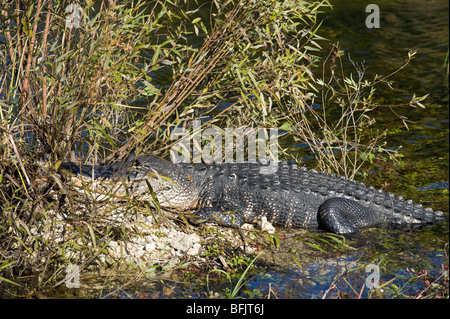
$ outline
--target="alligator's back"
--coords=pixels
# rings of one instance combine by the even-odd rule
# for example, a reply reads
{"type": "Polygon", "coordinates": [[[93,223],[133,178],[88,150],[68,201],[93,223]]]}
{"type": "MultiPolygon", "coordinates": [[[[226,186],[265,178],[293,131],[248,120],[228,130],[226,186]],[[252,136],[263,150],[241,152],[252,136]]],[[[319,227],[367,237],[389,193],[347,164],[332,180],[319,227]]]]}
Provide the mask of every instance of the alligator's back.
{"type": "Polygon", "coordinates": [[[320,222],[317,215],[320,207],[326,200],[337,198],[354,202],[361,206],[365,214],[378,215],[376,225],[388,224],[395,225],[430,224],[443,220],[443,212],[435,212],[430,208],[423,208],[420,204],[414,205],[411,200],[407,200],[382,191],[348,179],[307,169],[281,162],[274,174],[260,174],[261,164],[241,163],[202,165],[199,169],[208,171],[207,176],[213,176],[202,186],[204,193],[202,197],[207,199],[208,205],[213,205],[220,200],[222,203],[229,203],[229,208],[240,208],[244,217],[248,219],[256,219],[264,215],[272,224],[288,227],[300,227],[304,228],[317,227],[320,222]]]}

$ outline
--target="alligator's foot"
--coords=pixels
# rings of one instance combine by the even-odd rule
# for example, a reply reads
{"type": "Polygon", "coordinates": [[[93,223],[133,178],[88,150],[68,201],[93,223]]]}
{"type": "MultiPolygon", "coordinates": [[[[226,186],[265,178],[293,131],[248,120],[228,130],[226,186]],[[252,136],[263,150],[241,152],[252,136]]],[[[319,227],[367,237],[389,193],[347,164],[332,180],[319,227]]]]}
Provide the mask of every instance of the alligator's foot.
{"type": "Polygon", "coordinates": [[[379,223],[379,213],[375,211],[363,206],[352,200],[343,198],[330,198],[320,205],[318,212],[318,220],[319,226],[327,231],[348,236],[356,234],[359,228],[363,228],[375,226],[379,223]]]}
{"type": "Polygon", "coordinates": [[[225,212],[213,207],[205,207],[195,213],[198,218],[197,222],[206,222],[218,224],[223,226],[232,227],[241,227],[245,222],[244,218],[234,211],[225,212]]]}

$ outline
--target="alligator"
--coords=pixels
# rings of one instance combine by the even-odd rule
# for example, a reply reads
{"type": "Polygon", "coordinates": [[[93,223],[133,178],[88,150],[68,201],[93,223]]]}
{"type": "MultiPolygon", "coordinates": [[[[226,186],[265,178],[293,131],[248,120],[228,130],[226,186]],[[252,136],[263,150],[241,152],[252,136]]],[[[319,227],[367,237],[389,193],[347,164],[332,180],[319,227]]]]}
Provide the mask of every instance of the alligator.
{"type": "Polygon", "coordinates": [[[96,192],[118,197],[132,195],[138,199],[156,202],[162,207],[179,211],[193,210],[195,215],[201,220],[239,228],[245,223],[259,221],[263,216],[274,226],[291,228],[318,229],[349,236],[357,234],[359,229],[371,227],[404,227],[408,228],[437,223],[444,219],[442,212],[423,207],[403,198],[343,177],[307,169],[287,162],[279,162],[275,173],[270,174],[264,173],[261,169],[268,164],[256,163],[191,164],[185,163],[173,163],[155,156],[129,156],[112,164],[100,165],[80,165],[73,162],[62,163],[58,169],[86,185],[96,183],[96,192]],[[116,189],[110,186],[117,185],[116,189]]]}

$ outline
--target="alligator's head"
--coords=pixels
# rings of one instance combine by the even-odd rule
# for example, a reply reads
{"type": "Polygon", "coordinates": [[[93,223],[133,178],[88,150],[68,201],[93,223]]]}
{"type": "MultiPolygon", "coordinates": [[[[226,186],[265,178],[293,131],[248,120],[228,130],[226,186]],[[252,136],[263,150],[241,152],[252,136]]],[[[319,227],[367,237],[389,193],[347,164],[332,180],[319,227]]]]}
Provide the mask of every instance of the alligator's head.
{"type": "Polygon", "coordinates": [[[195,187],[193,182],[187,172],[178,172],[177,169],[169,173],[167,172],[161,172],[153,168],[151,168],[147,171],[145,180],[148,182],[140,182],[139,186],[147,188],[147,194],[151,194],[148,184],[150,185],[161,207],[175,209],[181,211],[197,208],[199,199],[199,191],[197,187],[195,187]]]}
{"type": "Polygon", "coordinates": [[[150,186],[161,207],[176,209],[181,211],[191,209],[196,209],[198,204],[199,196],[199,189],[194,184],[189,170],[160,158],[152,156],[141,156],[134,159],[136,170],[141,173],[136,176],[136,181],[139,181],[139,187],[146,190],[146,193],[151,195],[150,186]]]}
{"type": "Polygon", "coordinates": [[[152,156],[142,156],[137,158],[131,157],[114,164],[100,166],[78,165],[71,162],[61,164],[60,171],[72,174],[72,185],[82,189],[89,188],[90,194],[97,194],[101,196],[95,196],[96,200],[108,200],[116,198],[123,199],[131,196],[143,200],[153,201],[153,195],[155,195],[161,207],[179,210],[185,210],[197,208],[199,197],[199,189],[192,180],[189,170],[162,159],[152,156]]]}

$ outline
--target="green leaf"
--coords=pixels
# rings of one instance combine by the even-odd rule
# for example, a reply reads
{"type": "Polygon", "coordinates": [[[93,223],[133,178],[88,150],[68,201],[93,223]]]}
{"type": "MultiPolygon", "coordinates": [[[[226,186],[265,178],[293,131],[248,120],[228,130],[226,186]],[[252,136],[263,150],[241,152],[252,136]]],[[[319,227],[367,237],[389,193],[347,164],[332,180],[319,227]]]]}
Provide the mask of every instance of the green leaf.
{"type": "Polygon", "coordinates": [[[7,279],[1,276],[0,277],[0,281],[4,281],[6,282],[20,287],[21,285],[17,283],[7,279]]]}
{"type": "Polygon", "coordinates": [[[91,237],[94,248],[95,250],[97,246],[96,243],[96,238],[94,232],[92,228],[88,223],[87,225],[88,229],[91,237]]]}
{"type": "Polygon", "coordinates": [[[160,46],[157,46],[157,47],[153,55],[152,60],[152,64],[155,65],[156,65],[158,57],[159,57],[160,50],[160,46]]]}
{"type": "Polygon", "coordinates": [[[280,130],[289,131],[293,131],[293,129],[290,123],[288,122],[286,122],[282,124],[279,128],[280,130]]]}

